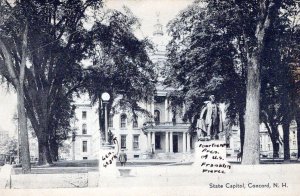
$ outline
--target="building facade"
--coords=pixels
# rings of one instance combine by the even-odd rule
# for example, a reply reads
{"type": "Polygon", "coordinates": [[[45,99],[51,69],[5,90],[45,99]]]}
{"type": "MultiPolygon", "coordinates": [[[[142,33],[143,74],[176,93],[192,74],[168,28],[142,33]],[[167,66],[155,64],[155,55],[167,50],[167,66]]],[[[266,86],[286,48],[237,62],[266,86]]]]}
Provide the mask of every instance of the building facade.
{"type": "MultiPolygon", "coordinates": [[[[170,156],[175,153],[189,153],[193,147],[193,138],[188,132],[189,124],[182,122],[180,114],[174,118],[173,118],[168,106],[168,100],[166,92],[164,96],[156,94],[152,102],[146,103],[139,103],[139,106],[150,112],[153,117],[151,118],[145,115],[140,115],[134,120],[131,113],[123,111],[119,111],[114,114],[110,114],[108,120],[108,128],[117,139],[119,148],[126,151],[128,158],[147,158],[155,156],[159,157],[164,156],[170,156]]],[[[73,130],[75,130],[75,135],[70,143],[72,147],[71,155],[68,159],[78,160],[87,159],[96,159],[98,155],[101,140],[99,127],[97,107],[93,106],[89,103],[77,103],[76,104],[75,114],[76,118],[73,123],[73,130]]]]}
{"type": "Polygon", "coordinates": [[[64,158],[69,159],[76,160],[93,159],[97,158],[99,150],[100,142],[100,133],[99,128],[97,108],[92,106],[90,101],[86,96],[82,96],[81,98],[76,100],[75,105],[76,106],[75,113],[75,117],[71,123],[73,132],[71,139],[67,141],[69,146],[71,146],[70,155],[64,155],[64,158]]]}

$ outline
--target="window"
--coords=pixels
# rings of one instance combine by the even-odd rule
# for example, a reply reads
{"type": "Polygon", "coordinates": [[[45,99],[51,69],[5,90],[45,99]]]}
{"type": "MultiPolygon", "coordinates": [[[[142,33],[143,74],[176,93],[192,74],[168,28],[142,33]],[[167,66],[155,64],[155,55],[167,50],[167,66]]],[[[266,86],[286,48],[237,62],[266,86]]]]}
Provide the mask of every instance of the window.
{"type": "Polygon", "coordinates": [[[110,115],[108,121],[108,127],[112,128],[113,126],[113,115],[110,115]]]}
{"type": "Polygon", "coordinates": [[[87,125],[86,124],[82,124],[82,134],[87,134],[87,125]]]}
{"type": "Polygon", "coordinates": [[[268,145],[268,149],[270,152],[271,148],[270,144],[268,144],[268,145]]]}
{"type": "Polygon", "coordinates": [[[260,150],[262,150],[262,144],[260,144],[260,150]]]}
{"type": "Polygon", "coordinates": [[[159,110],[155,110],[154,113],[154,121],[156,125],[160,124],[160,111],[159,110]]]}
{"type": "Polygon", "coordinates": [[[137,116],[134,120],[133,118],[133,128],[137,128],[138,126],[138,119],[137,116]]]}
{"type": "Polygon", "coordinates": [[[82,111],[82,119],[86,119],[87,117],[87,112],[86,111],[82,111]]]}
{"type": "Polygon", "coordinates": [[[155,137],[155,149],[161,149],[161,138],[159,134],[156,134],[155,137]]]}
{"type": "Polygon", "coordinates": [[[139,149],[139,135],[134,135],[133,138],[133,149],[139,149]]]}
{"type": "Polygon", "coordinates": [[[82,144],[82,152],[87,152],[87,141],[83,141],[82,144]]]}
{"type": "Polygon", "coordinates": [[[231,144],[230,140],[230,137],[229,134],[226,138],[226,140],[227,146],[225,147],[230,148],[230,142],[231,144]]]}
{"type": "Polygon", "coordinates": [[[87,157],[83,157],[83,160],[87,160],[89,158],[87,157]]]}
{"type": "Polygon", "coordinates": [[[126,128],[126,126],[127,116],[124,114],[122,114],[120,119],[121,121],[120,127],[122,128],[126,128]]]}
{"type": "Polygon", "coordinates": [[[121,149],[126,149],[126,135],[121,135],[121,149]]]}

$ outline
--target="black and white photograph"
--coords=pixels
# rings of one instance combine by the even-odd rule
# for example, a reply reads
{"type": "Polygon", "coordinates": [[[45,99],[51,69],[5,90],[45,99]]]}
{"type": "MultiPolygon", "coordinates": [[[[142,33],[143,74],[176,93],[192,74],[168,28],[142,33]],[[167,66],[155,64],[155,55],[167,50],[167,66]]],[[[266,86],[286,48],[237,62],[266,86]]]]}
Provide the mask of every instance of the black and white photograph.
{"type": "Polygon", "coordinates": [[[186,195],[300,195],[300,1],[296,0],[0,0],[0,195],[9,195],[186,195]]]}

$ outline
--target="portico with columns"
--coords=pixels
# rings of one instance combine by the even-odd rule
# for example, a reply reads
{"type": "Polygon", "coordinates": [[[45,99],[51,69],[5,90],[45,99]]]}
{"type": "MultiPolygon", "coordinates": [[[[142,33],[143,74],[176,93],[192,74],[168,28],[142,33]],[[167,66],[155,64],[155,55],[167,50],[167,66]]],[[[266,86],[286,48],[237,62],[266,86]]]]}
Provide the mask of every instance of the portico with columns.
{"type": "Polygon", "coordinates": [[[191,147],[192,139],[191,134],[187,131],[189,125],[184,123],[180,124],[173,125],[170,123],[163,123],[155,126],[145,130],[145,134],[147,135],[147,148],[149,152],[153,152],[154,154],[159,153],[165,153],[169,154],[176,153],[190,153],[191,151],[191,147]]]}

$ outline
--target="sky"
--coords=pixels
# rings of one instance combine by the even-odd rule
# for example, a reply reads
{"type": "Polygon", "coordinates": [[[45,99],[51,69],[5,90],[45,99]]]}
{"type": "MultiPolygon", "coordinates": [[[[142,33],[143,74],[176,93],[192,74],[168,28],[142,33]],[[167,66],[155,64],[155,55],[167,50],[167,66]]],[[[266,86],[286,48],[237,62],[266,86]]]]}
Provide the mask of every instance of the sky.
{"type": "Polygon", "coordinates": [[[124,5],[130,9],[136,17],[140,20],[141,26],[141,33],[145,36],[152,36],[153,30],[153,25],[156,24],[157,19],[157,15],[159,15],[159,19],[164,28],[163,29],[165,32],[167,23],[174,18],[175,18],[178,13],[194,1],[190,0],[107,0],[107,7],[116,9],[121,10],[124,5]]]}
{"type": "MultiPolygon", "coordinates": [[[[177,14],[186,7],[194,1],[191,0],[105,0],[105,5],[110,9],[114,9],[122,11],[124,6],[128,7],[132,12],[139,20],[141,25],[140,29],[136,33],[137,36],[141,38],[146,37],[151,37],[154,29],[153,27],[156,23],[158,17],[160,22],[163,26],[163,30],[166,31],[166,26],[169,21],[176,17],[177,14]]],[[[15,131],[16,127],[13,121],[13,116],[16,112],[16,106],[17,102],[16,95],[12,90],[8,92],[5,85],[0,85],[0,129],[9,131],[11,136],[12,136],[15,131]]]]}

